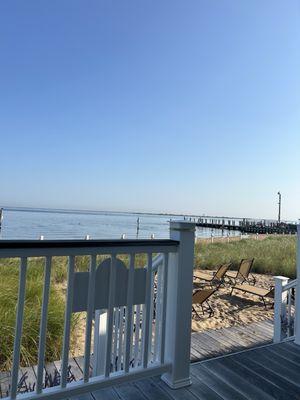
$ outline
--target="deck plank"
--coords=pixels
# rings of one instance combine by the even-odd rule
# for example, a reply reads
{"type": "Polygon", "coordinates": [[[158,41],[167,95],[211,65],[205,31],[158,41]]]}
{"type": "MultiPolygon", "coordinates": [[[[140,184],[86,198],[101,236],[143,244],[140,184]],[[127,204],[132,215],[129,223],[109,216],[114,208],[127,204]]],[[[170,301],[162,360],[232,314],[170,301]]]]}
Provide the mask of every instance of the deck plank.
{"type": "Polygon", "coordinates": [[[92,392],[92,396],[94,400],[120,400],[120,398],[116,392],[114,388],[105,388],[103,389],[102,389],[92,392]]]}
{"type": "Polygon", "coordinates": [[[129,384],[124,384],[116,386],[115,390],[119,397],[123,400],[147,400],[147,398],[138,387],[131,383],[127,383],[129,384]]]}
{"type": "Polygon", "coordinates": [[[296,370],[293,365],[287,361],[283,361],[275,355],[271,356],[268,352],[264,351],[260,351],[260,348],[249,353],[247,357],[257,363],[271,370],[276,374],[286,379],[291,383],[299,387],[299,393],[300,391],[300,372],[297,368],[296,370]]]}
{"type": "Polygon", "coordinates": [[[186,390],[186,388],[182,388],[175,390],[172,389],[162,381],[160,377],[155,377],[150,379],[161,389],[169,395],[172,400],[195,400],[196,396],[189,391],[186,390]]]}
{"type": "Polygon", "coordinates": [[[292,351],[286,346],[287,344],[286,342],[283,346],[283,344],[279,344],[278,346],[274,347],[270,346],[269,350],[276,354],[278,353],[282,355],[289,360],[292,361],[299,366],[300,366],[300,356],[299,352],[292,351]]]}
{"type": "Polygon", "coordinates": [[[151,380],[149,379],[144,379],[137,381],[134,385],[139,388],[139,389],[144,395],[148,400],[156,399],[165,400],[170,400],[170,395],[165,392],[151,380]]]}
{"type": "Polygon", "coordinates": [[[289,398],[293,398],[295,399],[300,396],[300,392],[298,387],[282,377],[269,368],[269,363],[267,366],[266,364],[262,365],[251,359],[251,355],[241,354],[236,355],[234,362],[238,364],[245,369],[247,369],[251,375],[255,375],[260,378],[263,377],[264,381],[264,385],[262,385],[262,389],[267,391],[269,393],[276,399],[281,400],[289,398]]]}
{"type": "Polygon", "coordinates": [[[229,400],[233,399],[238,400],[247,400],[247,398],[239,392],[230,386],[225,383],[225,382],[215,378],[206,368],[202,366],[198,366],[196,374],[193,368],[191,372],[193,383],[196,379],[205,383],[219,395],[224,399],[229,400]]]}
{"type": "Polygon", "coordinates": [[[232,361],[228,363],[229,357],[225,359],[212,360],[202,365],[206,368],[213,374],[216,374],[218,378],[219,378],[228,385],[234,388],[234,389],[250,399],[270,400],[274,398],[273,397],[264,392],[260,387],[264,384],[264,380],[255,376],[247,371],[232,363],[232,361]]]}

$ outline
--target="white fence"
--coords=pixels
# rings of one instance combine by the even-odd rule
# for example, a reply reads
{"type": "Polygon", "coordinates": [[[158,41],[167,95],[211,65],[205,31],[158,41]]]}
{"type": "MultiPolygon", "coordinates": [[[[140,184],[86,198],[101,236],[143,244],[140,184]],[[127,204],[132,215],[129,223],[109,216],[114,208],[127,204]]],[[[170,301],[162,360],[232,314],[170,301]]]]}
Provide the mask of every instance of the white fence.
{"type": "Polygon", "coordinates": [[[295,340],[295,343],[300,344],[300,318],[299,314],[300,306],[300,292],[299,288],[300,280],[300,224],[297,227],[297,279],[291,280],[288,278],[280,276],[275,277],[274,319],[274,336],[273,341],[277,343],[289,340],[295,340]]]}
{"type": "Polygon", "coordinates": [[[108,386],[147,376],[162,375],[163,380],[173,388],[181,387],[190,384],[189,370],[191,301],[194,248],[194,224],[183,222],[170,222],[170,239],[166,240],[68,241],[0,241],[0,259],[14,257],[20,258],[19,271],[19,283],[11,380],[9,398],[35,399],[50,398],[60,399],[89,392],[108,386]],[[44,278],[38,349],[37,379],[35,391],[18,395],[18,385],[24,314],[24,304],[26,297],[26,284],[28,260],[36,257],[42,257],[44,261],[44,278]],[[58,256],[68,257],[68,268],[63,343],[61,358],[61,378],[59,386],[44,389],[43,380],[47,334],[47,322],[53,258],[58,256]],[[83,380],[68,383],[68,367],[70,351],[70,339],[72,312],[86,312],[85,343],[83,380]],[[89,270],[85,272],[77,272],[75,266],[76,256],[89,256],[89,270]],[[147,261],[146,265],[137,265],[136,260],[139,254],[145,254],[147,261]]]}
{"type": "Polygon", "coordinates": [[[275,288],[274,311],[274,342],[277,343],[284,341],[291,340],[295,339],[295,304],[297,284],[297,279],[288,281],[290,280],[285,277],[275,277],[275,288]]]}

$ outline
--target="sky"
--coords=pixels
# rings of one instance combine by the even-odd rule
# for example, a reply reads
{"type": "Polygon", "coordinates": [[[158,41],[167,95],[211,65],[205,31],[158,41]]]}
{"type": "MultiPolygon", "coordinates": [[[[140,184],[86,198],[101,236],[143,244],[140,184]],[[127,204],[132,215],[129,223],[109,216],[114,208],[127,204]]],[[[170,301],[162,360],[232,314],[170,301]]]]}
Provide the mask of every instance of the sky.
{"type": "Polygon", "coordinates": [[[159,0],[50,0],[1,0],[0,5],[0,205],[103,210],[166,212],[265,218],[277,218],[277,191],[282,191],[282,219],[300,218],[300,0],[159,0]]]}

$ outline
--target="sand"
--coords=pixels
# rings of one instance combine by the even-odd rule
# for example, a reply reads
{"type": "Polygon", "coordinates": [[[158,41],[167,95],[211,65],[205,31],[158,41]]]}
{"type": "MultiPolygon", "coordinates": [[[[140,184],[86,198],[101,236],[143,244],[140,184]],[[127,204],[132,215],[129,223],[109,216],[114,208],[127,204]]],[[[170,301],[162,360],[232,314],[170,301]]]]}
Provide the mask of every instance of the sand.
{"type": "MultiPolygon", "coordinates": [[[[231,287],[227,287],[225,288],[221,288],[211,296],[209,302],[214,311],[214,315],[210,317],[208,313],[202,316],[201,309],[197,309],[202,318],[193,315],[192,322],[192,330],[195,332],[202,332],[208,329],[216,329],[238,325],[246,325],[255,322],[262,321],[268,319],[273,319],[273,309],[269,306],[265,309],[263,302],[256,296],[235,290],[231,296],[231,287]]],[[[274,284],[274,280],[271,275],[253,274],[257,281],[256,286],[269,289],[274,284]]],[[[267,304],[272,304],[269,300],[267,304]]]]}

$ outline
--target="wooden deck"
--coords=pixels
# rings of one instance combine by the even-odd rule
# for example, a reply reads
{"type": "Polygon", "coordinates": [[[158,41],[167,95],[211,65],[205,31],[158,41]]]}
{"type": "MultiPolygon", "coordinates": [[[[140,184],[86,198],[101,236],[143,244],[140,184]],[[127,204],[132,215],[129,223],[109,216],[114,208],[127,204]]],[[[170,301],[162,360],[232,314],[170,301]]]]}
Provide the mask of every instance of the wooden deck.
{"type": "Polygon", "coordinates": [[[267,320],[260,322],[250,324],[246,326],[237,326],[214,330],[209,330],[199,333],[193,333],[191,339],[191,362],[194,362],[235,352],[271,343],[273,338],[273,321],[267,320]]]}
{"type": "Polygon", "coordinates": [[[267,345],[263,347],[244,351],[235,354],[196,363],[191,366],[192,385],[186,388],[175,390],[170,389],[161,381],[159,377],[137,381],[133,383],[121,385],[113,388],[103,389],[80,398],[86,400],[196,400],[295,400],[300,399],[300,346],[289,343],[267,345]]]}
{"type": "MultiPolygon", "coordinates": [[[[202,333],[193,333],[191,339],[191,362],[204,361],[212,358],[255,347],[271,343],[273,335],[273,325],[272,321],[264,321],[244,326],[238,326],[214,330],[208,330],[202,333]]],[[[25,392],[33,389],[36,381],[36,377],[37,367],[25,367],[20,369],[20,379],[25,374],[28,376],[20,386],[20,391],[25,392]]],[[[83,357],[77,357],[69,359],[70,373],[70,380],[80,380],[83,376],[83,357]]],[[[45,364],[45,376],[49,383],[59,376],[60,366],[60,361],[45,364]]],[[[0,373],[1,397],[6,397],[9,388],[10,378],[10,373],[0,373]]],[[[147,385],[142,382],[135,385],[147,385]]],[[[132,397],[136,399],[139,397],[132,397]]],[[[111,397],[112,399],[117,397],[111,397]]]]}

